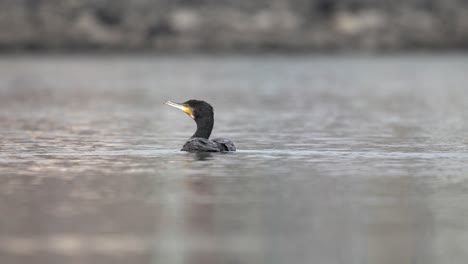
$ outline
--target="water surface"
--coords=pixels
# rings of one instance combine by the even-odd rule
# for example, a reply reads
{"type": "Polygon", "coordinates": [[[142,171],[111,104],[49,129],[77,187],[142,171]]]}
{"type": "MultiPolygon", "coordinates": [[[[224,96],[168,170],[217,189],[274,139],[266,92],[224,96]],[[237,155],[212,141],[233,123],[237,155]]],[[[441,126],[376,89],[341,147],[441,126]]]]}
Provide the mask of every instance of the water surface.
{"type": "Polygon", "coordinates": [[[75,56],[3,56],[0,61],[0,253],[2,263],[255,263],[454,263],[466,263],[468,239],[468,61],[467,55],[428,55],[367,57],[337,56],[75,56]],[[231,154],[189,154],[178,151],[196,127],[185,114],[162,104],[167,100],[182,102],[191,98],[208,100],[214,106],[216,122],[213,135],[231,138],[239,150],[231,154]]]}

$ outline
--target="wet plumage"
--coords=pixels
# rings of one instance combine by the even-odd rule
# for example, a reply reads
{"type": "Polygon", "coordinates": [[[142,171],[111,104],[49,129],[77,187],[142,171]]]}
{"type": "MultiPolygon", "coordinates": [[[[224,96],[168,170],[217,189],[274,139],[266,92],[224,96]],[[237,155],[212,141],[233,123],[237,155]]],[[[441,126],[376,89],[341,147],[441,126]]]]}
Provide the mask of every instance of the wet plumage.
{"type": "Polygon", "coordinates": [[[196,122],[197,126],[197,130],[193,135],[183,146],[181,150],[189,152],[219,152],[236,151],[236,148],[231,140],[223,138],[218,138],[211,140],[209,140],[214,124],[214,114],[212,106],[203,101],[197,100],[190,100],[184,103],[179,104],[168,101],[166,104],[182,110],[196,122]]]}

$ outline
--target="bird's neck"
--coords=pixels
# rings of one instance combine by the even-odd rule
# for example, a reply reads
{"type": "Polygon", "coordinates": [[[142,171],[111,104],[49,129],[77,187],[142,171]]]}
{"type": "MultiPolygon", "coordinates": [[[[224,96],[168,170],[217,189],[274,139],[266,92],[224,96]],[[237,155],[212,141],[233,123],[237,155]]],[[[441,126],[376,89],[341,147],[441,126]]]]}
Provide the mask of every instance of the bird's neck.
{"type": "Polygon", "coordinates": [[[197,129],[195,133],[191,138],[199,137],[202,138],[209,139],[210,136],[213,128],[214,122],[214,121],[213,117],[203,117],[205,118],[196,119],[197,129]]]}

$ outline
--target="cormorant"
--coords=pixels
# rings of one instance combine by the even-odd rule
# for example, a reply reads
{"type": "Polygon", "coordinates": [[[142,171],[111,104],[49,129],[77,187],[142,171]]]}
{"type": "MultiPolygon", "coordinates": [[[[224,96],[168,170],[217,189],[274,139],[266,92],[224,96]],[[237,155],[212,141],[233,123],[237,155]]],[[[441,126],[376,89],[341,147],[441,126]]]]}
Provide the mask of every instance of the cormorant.
{"type": "Polygon", "coordinates": [[[180,109],[192,118],[197,123],[197,130],[189,140],[182,147],[181,151],[194,152],[217,152],[236,151],[236,148],[231,140],[222,138],[218,138],[211,140],[209,140],[214,124],[214,113],[211,105],[203,101],[192,99],[180,104],[169,101],[166,102],[167,105],[180,109]]]}

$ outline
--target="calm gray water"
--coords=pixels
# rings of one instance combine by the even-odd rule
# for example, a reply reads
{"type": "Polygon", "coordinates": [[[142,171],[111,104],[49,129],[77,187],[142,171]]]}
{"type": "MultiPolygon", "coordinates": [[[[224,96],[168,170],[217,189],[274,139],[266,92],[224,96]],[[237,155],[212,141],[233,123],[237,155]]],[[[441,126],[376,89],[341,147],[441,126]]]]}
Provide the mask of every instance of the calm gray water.
{"type": "Polygon", "coordinates": [[[0,263],[134,263],[192,264],[247,263],[365,263],[394,264],[468,263],[468,55],[455,54],[369,57],[339,56],[155,56],[2,56],[0,62],[0,263]],[[215,135],[233,139],[239,151],[232,154],[195,155],[178,151],[195,129],[195,123],[183,113],[163,104],[167,100],[181,102],[193,98],[207,100],[215,107],[215,135]]]}

